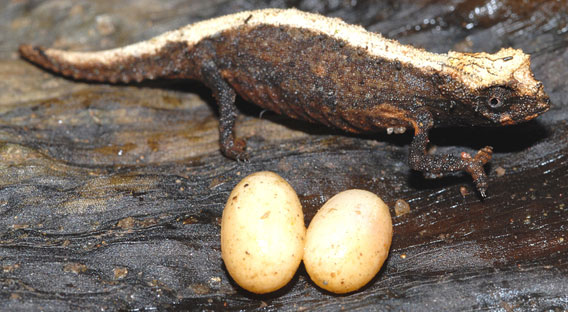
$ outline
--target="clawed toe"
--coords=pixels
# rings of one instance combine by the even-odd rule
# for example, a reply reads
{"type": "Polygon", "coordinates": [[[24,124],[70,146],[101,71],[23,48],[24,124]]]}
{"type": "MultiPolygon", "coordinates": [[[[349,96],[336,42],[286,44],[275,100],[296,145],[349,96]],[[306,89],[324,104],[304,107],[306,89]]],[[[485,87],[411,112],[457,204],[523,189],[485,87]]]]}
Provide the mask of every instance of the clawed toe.
{"type": "Polygon", "coordinates": [[[479,150],[474,158],[475,160],[479,161],[483,164],[485,164],[490,161],[492,157],[493,149],[491,146],[485,146],[485,147],[479,150]]]}
{"type": "Polygon", "coordinates": [[[245,162],[248,161],[249,157],[246,151],[246,143],[244,140],[240,139],[236,139],[231,142],[227,143],[229,144],[222,145],[222,152],[225,156],[234,160],[245,162]]]}
{"type": "Polygon", "coordinates": [[[248,155],[245,151],[233,150],[226,150],[223,154],[227,157],[234,160],[241,162],[246,162],[249,160],[249,156],[248,155]]]}
{"type": "Polygon", "coordinates": [[[487,154],[486,151],[481,150],[473,159],[468,153],[469,158],[462,155],[462,159],[467,161],[468,163],[465,168],[465,171],[469,173],[472,177],[475,184],[482,197],[485,198],[488,185],[487,178],[483,167],[486,162],[491,158],[491,154],[487,154]]]}

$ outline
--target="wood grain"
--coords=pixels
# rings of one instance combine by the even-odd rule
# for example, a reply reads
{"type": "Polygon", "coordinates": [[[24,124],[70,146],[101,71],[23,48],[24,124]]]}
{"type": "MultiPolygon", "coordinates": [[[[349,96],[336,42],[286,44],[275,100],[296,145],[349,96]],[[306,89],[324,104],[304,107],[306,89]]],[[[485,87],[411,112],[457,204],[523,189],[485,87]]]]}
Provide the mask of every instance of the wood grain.
{"type": "Polygon", "coordinates": [[[532,53],[533,70],[552,98],[553,109],[535,121],[514,127],[438,129],[432,133],[432,146],[439,152],[473,151],[485,145],[494,145],[496,154],[488,168],[490,183],[487,200],[480,200],[468,176],[460,175],[439,180],[427,180],[409,169],[406,162],[411,135],[361,137],[287,119],[259,109],[241,100],[237,134],[248,138],[252,159],[245,164],[229,160],[219,155],[216,108],[208,90],[195,82],[173,81],[114,86],[70,81],[47,73],[19,59],[15,53],[20,43],[32,43],[86,51],[128,44],[197,20],[254,7],[256,2],[194,2],[162,1],[159,6],[151,1],[8,1],[0,3],[0,32],[6,36],[0,42],[0,311],[44,311],[157,309],[186,310],[248,309],[279,310],[477,311],[482,310],[517,311],[533,310],[562,311],[568,309],[568,82],[568,44],[566,3],[546,0],[530,2],[498,1],[497,14],[486,13],[494,1],[447,1],[357,2],[356,6],[314,7],[310,1],[294,3],[299,8],[345,18],[369,29],[438,52],[450,49],[491,52],[508,45],[532,53]],[[392,209],[394,237],[390,256],[379,275],[361,291],[343,296],[332,295],[314,286],[302,266],[287,288],[263,297],[245,292],[230,279],[220,257],[220,216],[230,190],[242,177],[259,170],[272,170],[282,175],[295,188],[303,203],[306,225],[326,199],[345,189],[360,188],[379,194],[392,209]],[[406,215],[394,216],[393,205],[397,199],[403,199],[412,207],[406,215]]]}

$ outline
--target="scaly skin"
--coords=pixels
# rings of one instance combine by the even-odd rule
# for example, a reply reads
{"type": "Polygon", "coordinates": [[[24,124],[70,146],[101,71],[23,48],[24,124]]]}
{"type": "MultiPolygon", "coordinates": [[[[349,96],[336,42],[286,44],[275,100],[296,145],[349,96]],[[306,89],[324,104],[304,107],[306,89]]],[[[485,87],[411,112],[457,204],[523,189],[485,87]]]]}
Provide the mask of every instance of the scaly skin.
{"type": "Polygon", "coordinates": [[[529,120],[548,110],[549,102],[541,83],[535,80],[531,71],[529,56],[516,49],[503,49],[495,54],[450,52],[446,54],[436,54],[401,44],[366,31],[361,27],[347,24],[340,20],[294,10],[268,9],[238,13],[197,23],[164,34],[149,40],[121,48],[96,52],[69,52],[26,45],[19,47],[23,57],[47,69],[71,78],[107,82],[127,82],[161,78],[198,79],[212,90],[220,111],[220,143],[222,154],[234,159],[246,159],[245,142],[235,137],[233,131],[237,110],[234,103],[237,94],[262,107],[290,117],[318,123],[356,133],[375,132],[386,129],[388,133],[402,133],[408,128],[414,128],[414,138],[410,148],[409,164],[413,169],[423,172],[426,177],[437,177],[451,172],[464,171],[471,175],[481,195],[485,196],[487,180],[483,167],[491,158],[492,147],[484,147],[473,157],[465,152],[460,155],[427,155],[428,133],[433,127],[452,126],[498,126],[515,124],[529,120]]]}

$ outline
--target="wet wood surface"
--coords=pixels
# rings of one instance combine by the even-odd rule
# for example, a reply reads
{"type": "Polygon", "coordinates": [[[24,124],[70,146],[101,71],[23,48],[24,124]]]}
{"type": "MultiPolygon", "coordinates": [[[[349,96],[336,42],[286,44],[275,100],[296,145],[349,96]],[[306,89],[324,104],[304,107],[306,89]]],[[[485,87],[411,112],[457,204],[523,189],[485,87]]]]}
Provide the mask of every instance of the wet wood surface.
{"type": "Polygon", "coordinates": [[[471,311],[485,310],[518,311],[562,311],[568,309],[568,86],[568,4],[564,1],[412,1],[390,2],[238,1],[78,1],[64,0],[42,1],[13,0],[0,2],[0,300],[0,311],[128,310],[133,309],[209,310],[228,309],[290,310],[471,311]],[[142,40],[189,23],[241,10],[284,5],[338,17],[393,38],[437,52],[452,50],[493,52],[508,45],[532,54],[532,69],[551,97],[553,109],[533,122],[508,128],[463,128],[434,130],[431,139],[435,153],[471,151],[491,144],[497,153],[488,168],[490,184],[487,199],[481,200],[468,176],[462,174],[438,180],[426,180],[406,165],[411,135],[355,136],[281,117],[240,100],[237,133],[248,139],[251,158],[246,164],[229,160],[219,155],[216,107],[208,89],[196,82],[166,81],[114,86],[73,81],[49,74],[17,58],[17,45],[28,43],[85,51],[115,47],[142,40]],[[350,295],[334,296],[314,286],[302,266],[288,287],[265,297],[244,292],[229,278],[220,256],[220,216],[230,190],[242,177],[259,170],[272,170],[286,178],[299,194],[304,208],[306,225],[326,199],[343,190],[360,187],[378,194],[390,205],[395,232],[390,256],[378,276],[363,289],[350,295]],[[411,208],[408,214],[396,216],[392,207],[398,198],[407,201],[411,208]]]}

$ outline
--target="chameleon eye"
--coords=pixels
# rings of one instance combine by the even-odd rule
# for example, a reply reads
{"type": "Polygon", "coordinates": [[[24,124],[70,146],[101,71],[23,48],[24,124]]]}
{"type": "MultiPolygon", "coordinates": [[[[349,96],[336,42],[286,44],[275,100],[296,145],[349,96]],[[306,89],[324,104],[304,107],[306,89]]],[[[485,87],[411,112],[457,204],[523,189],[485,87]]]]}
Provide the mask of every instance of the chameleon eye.
{"type": "Polygon", "coordinates": [[[502,101],[497,97],[490,97],[488,101],[488,105],[493,108],[497,108],[502,106],[502,101]]]}

